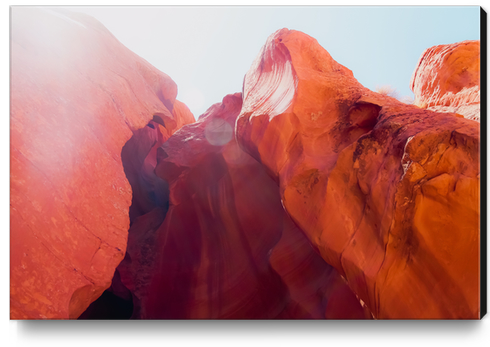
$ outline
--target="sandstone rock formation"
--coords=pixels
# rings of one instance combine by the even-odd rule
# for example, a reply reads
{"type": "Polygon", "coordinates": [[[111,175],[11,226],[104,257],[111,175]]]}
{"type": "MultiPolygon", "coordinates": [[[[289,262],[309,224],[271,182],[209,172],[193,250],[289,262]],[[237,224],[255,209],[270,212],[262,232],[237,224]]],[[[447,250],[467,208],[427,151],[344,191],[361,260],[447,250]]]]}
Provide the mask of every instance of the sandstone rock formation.
{"type": "Polygon", "coordinates": [[[193,120],[187,108],[176,100],[177,86],[171,79],[126,48],[101,24],[89,16],[49,9],[15,8],[12,12],[11,51],[11,165],[10,302],[12,319],[75,318],[110,285],[116,267],[124,257],[129,224],[128,209],[131,203],[132,192],[124,171],[120,151],[129,139],[143,129],[156,116],[167,137],[180,126],[193,120]]]}
{"type": "Polygon", "coordinates": [[[423,108],[439,112],[448,112],[461,114],[466,118],[479,121],[480,117],[480,41],[464,41],[458,43],[435,46],[427,49],[422,55],[413,74],[410,86],[415,95],[414,104],[423,108]]]}
{"type": "MultiPolygon", "coordinates": [[[[221,104],[213,105],[196,123],[183,127],[157,150],[158,162],[155,173],[168,190],[155,192],[155,196],[168,197],[170,207],[155,203],[152,209],[135,218],[129,231],[128,250],[125,258],[118,268],[121,283],[131,294],[134,307],[132,318],[140,319],[225,318],[371,318],[336,271],[315,252],[301,232],[283,211],[276,182],[271,179],[261,165],[238,147],[234,134],[234,124],[242,105],[241,94],[227,95],[221,104]]],[[[128,294],[113,282],[113,292],[126,300],[128,294]]]]}
{"type": "Polygon", "coordinates": [[[427,50],[411,79],[417,105],[407,105],[364,88],[348,69],[337,63],[311,36],[284,28],[271,35],[244,79],[243,92],[225,96],[222,102],[212,106],[196,121],[186,105],[176,100],[177,87],[172,80],[120,44],[100,23],[85,15],[50,10],[14,9],[12,15],[11,150],[11,319],[94,318],[173,319],[189,318],[250,319],[479,318],[479,128],[475,111],[479,100],[479,62],[474,41],[427,50]]]}
{"type": "Polygon", "coordinates": [[[361,301],[365,303],[375,318],[478,318],[479,311],[479,124],[453,113],[437,113],[425,110],[370,91],[359,84],[348,69],[339,64],[312,38],[300,32],[283,29],[270,36],[245,78],[243,106],[236,123],[237,139],[241,146],[264,166],[279,184],[282,202],[286,211],[326,261],[337,269],[361,301]]]}

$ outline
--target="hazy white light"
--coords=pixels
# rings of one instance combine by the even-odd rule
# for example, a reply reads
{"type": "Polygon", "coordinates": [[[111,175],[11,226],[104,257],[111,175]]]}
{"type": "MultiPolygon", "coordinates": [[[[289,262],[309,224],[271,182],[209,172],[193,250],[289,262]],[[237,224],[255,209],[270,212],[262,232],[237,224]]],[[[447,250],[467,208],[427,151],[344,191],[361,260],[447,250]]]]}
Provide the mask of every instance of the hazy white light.
{"type": "Polygon", "coordinates": [[[186,104],[193,113],[195,110],[199,110],[203,109],[206,105],[205,104],[205,97],[201,91],[193,87],[189,88],[181,88],[177,97],[177,99],[186,104]]]}
{"type": "Polygon", "coordinates": [[[221,146],[226,144],[232,139],[233,133],[233,129],[229,123],[222,119],[217,118],[212,120],[206,125],[205,130],[205,136],[208,142],[212,145],[217,146],[221,146]]]}

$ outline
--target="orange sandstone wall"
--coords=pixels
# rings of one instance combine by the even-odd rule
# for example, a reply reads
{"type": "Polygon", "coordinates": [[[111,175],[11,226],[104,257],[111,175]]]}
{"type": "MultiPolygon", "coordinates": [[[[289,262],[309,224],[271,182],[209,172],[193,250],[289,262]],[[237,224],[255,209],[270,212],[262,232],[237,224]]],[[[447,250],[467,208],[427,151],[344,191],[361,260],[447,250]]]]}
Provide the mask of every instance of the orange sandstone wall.
{"type": "Polygon", "coordinates": [[[237,139],[241,146],[264,166],[279,183],[282,202],[287,212],[326,261],[337,269],[375,318],[477,318],[479,313],[478,259],[479,233],[479,124],[454,113],[437,113],[425,110],[370,91],[357,82],[350,71],[336,62],[314,39],[300,32],[282,29],[270,36],[245,78],[243,107],[236,123],[237,139]]]}
{"type": "Polygon", "coordinates": [[[415,95],[414,104],[420,107],[439,112],[448,112],[462,114],[465,118],[480,121],[480,41],[465,41],[452,44],[435,46],[427,49],[422,55],[413,74],[410,86],[415,95]]]}
{"type": "Polygon", "coordinates": [[[122,45],[106,28],[89,16],[45,9],[15,8],[12,12],[11,51],[11,144],[10,151],[11,163],[10,302],[12,319],[32,319],[75,318],[110,285],[115,269],[125,254],[129,223],[128,212],[132,197],[132,192],[125,175],[121,159],[121,149],[137,129],[142,128],[157,114],[169,133],[174,132],[178,126],[191,121],[184,106],[176,100],[177,86],[168,76],[156,69],[122,45]]]}

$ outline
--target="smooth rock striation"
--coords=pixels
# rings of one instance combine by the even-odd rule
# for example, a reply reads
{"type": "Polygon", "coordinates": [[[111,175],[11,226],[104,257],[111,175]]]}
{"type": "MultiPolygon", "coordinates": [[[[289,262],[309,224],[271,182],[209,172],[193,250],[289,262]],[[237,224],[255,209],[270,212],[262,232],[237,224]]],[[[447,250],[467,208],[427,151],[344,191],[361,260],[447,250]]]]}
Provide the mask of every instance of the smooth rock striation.
{"type": "Polygon", "coordinates": [[[121,159],[121,150],[128,140],[142,129],[157,115],[169,136],[180,126],[191,121],[184,105],[175,100],[178,87],[169,77],[123,46],[106,28],[89,16],[51,9],[13,8],[12,13],[11,44],[11,126],[10,293],[11,319],[50,319],[75,318],[110,285],[115,270],[125,254],[129,222],[128,211],[132,197],[132,192],[124,171],[121,159]]]}
{"type": "Polygon", "coordinates": [[[337,269],[375,318],[479,318],[479,124],[454,113],[436,113],[400,103],[395,99],[372,92],[358,83],[351,71],[337,63],[314,39],[300,32],[281,29],[270,37],[246,76],[244,83],[244,106],[236,122],[237,139],[240,145],[267,169],[270,175],[279,183],[282,202],[286,211],[326,261],[337,269]],[[253,89],[276,91],[278,80],[290,82],[288,86],[280,85],[281,90],[294,90],[294,95],[286,94],[287,98],[246,98],[260,94],[253,89]]]}
{"type": "Polygon", "coordinates": [[[480,41],[474,41],[465,41],[452,44],[435,46],[427,49],[422,55],[413,74],[410,86],[415,95],[414,104],[420,107],[439,112],[461,113],[465,118],[480,121],[480,41]]]}

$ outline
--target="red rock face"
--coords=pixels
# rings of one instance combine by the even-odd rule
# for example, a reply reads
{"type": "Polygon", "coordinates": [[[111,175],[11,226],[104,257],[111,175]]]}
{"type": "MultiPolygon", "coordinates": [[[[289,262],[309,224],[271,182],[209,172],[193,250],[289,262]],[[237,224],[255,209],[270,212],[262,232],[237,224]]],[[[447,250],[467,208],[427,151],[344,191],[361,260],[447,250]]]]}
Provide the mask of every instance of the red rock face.
{"type": "Polygon", "coordinates": [[[154,116],[166,127],[167,137],[179,126],[192,120],[185,106],[175,100],[178,89],[172,80],[123,46],[100,23],[85,15],[46,10],[18,8],[12,10],[11,53],[11,200],[10,267],[11,319],[75,318],[110,285],[116,267],[124,257],[129,224],[128,209],[131,203],[132,191],[124,172],[121,158],[121,149],[132,136],[140,133],[154,116]]]}
{"type": "Polygon", "coordinates": [[[412,83],[420,108],[365,89],[312,38],[300,32],[283,29],[271,35],[245,78],[243,94],[228,95],[196,121],[187,107],[176,99],[177,87],[171,79],[125,48],[98,22],[84,15],[33,9],[12,10],[11,157],[11,319],[90,318],[178,319],[182,318],[293,319],[320,318],[342,319],[385,318],[479,318],[479,126],[473,113],[477,81],[476,47],[473,42],[428,49],[416,70],[412,83]]]}
{"type": "Polygon", "coordinates": [[[415,95],[414,104],[420,107],[439,112],[448,112],[461,114],[466,118],[479,121],[480,117],[480,41],[464,41],[453,44],[435,46],[427,49],[422,55],[413,74],[411,82],[411,88],[415,95]]]}
{"type": "MultiPolygon", "coordinates": [[[[183,127],[158,149],[158,162],[155,172],[157,177],[168,184],[170,205],[167,212],[165,206],[159,206],[135,219],[129,231],[128,250],[125,259],[118,268],[122,284],[132,293],[134,308],[132,317],[146,319],[215,318],[338,318],[371,318],[336,271],[315,252],[305,237],[283,211],[277,186],[260,164],[240,149],[235,140],[233,125],[242,105],[241,93],[224,97],[222,104],[213,105],[196,123],[183,127]]],[[[124,291],[119,291],[118,295],[124,297],[124,291]]]]}
{"type": "Polygon", "coordinates": [[[270,37],[245,78],[243,107],[236,124],[238,142],[279,182],[282,202],[287,212],[326,261],[337,269],[361,301],[365,303],[375,318],[478,318],[479,308],[478,264],[479,236],[479,124],[456,115],[430,112],[372,92],[360,85],[349,70],[334,61],[314,39],[302,33],[283,29],[270,37]]]}

